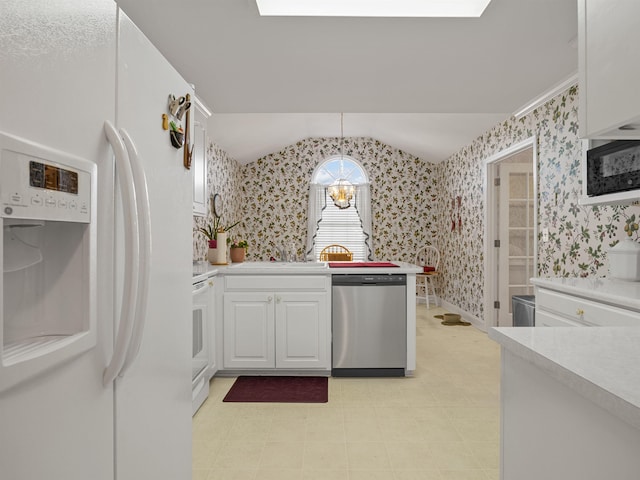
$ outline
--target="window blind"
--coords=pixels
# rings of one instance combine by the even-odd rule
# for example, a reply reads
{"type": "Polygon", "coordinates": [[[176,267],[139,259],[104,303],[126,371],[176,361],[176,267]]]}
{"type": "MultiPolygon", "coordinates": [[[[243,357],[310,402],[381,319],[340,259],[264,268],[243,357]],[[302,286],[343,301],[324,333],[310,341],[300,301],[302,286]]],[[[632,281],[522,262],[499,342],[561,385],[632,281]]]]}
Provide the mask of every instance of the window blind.
{"type": "MultiPolygon", "coordinates": [[[[362,261],[366,260],[365,236],[362,227],[360,218],[355,207],[355,198],[351,202],[351,207],[344,209],[340,209],[335,206],[325,189],[325,203],[326,207],[322,210],[322,214],[315,240],[314,255],[318,260],[321,250],[325,247],[332,244],[339,244],[350,250],[353,254],[353,261],[362,261]]],[[[317,205],[320,210],[322,205],[317,205]]]]}

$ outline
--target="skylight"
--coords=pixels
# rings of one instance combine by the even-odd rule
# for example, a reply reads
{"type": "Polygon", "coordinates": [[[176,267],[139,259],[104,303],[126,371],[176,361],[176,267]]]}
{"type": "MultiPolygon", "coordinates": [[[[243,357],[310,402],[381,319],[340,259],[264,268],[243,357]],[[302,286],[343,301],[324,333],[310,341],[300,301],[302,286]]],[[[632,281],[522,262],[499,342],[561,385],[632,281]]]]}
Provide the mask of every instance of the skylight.
{"type": "Polygon", "coordinates": [[[256,0],[261,16],[332,16],[355,17],[480,17],[491,0],[256,0]]]}

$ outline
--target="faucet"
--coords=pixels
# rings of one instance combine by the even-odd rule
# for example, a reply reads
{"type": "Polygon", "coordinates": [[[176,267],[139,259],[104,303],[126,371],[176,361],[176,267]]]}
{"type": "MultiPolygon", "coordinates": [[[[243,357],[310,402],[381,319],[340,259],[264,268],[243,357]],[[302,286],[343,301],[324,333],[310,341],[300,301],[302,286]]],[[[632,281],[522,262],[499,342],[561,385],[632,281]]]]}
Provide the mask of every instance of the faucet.
{"type": "Polygon", "coordinates": [[[281,247],[276,247],[280,257],[280,261],[284,262],[288,261],[288,256],[287,251],[284,245],[279,246],[281,247]]]}

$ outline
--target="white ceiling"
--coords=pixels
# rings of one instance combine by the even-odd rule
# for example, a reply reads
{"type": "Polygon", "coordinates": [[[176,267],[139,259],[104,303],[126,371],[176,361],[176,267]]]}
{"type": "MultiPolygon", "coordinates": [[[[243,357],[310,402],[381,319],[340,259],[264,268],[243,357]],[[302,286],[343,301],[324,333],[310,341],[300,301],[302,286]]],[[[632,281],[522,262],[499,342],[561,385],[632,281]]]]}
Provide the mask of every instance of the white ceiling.
{"type": "Polygon", "coordinates": [[[344,136],[369,136],[432,162],[441,162],[500,121],[577,70],[577,0],[493,0],[480,18],[422,18],[260,17],[254,0],[118,0],[119,4],[189,82],[195,84],[198,96],[215,112],[209,124],[209,136],[240,163],[248,163],[307,137],[340,136],[340,112],[344,112],[344,136]]]}

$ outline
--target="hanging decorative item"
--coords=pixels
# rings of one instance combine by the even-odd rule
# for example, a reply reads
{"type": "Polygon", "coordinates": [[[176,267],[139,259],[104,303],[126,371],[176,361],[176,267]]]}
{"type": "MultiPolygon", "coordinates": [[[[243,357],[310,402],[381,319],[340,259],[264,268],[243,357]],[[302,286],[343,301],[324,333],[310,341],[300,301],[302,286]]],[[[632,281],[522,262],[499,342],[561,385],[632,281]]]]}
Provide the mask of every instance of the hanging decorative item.
{"type": "Polygon", "coordinates": [[[343,113],[341,113],[341,126],[340,149],[340,167],[339,178],[328,187],[327,191],[334,203],[334,205],[340,209],[346,209],[350,207],[350,201],[352,200],[355,193],[355,187],[345,178],[343,162],[344,154],[344,144],[343,121],[343,113]]]}
{"type": "Polygon", "coordinates": [[[189,148],[189,121],[190,123],[189,113],[191,105],[189,94],[176,98],[172,93],[168,97],[168,114],[162,114],[162,128],[169,131],[171,145],[177,149],[185,147],[184,158],[184,162],[185,168],[190,169],[193,147],[189,148]],[[185,128],[183,129],[181,124],[184,114],[186,114],[185,123],[185,128]]]}
{"type": "Polygon", "coordinates": [[[190,106],[191,108],[190,96],[191,95],[187,94],[185,103],[181,105],[178,111],[178,118],[182,119],[182,115],[186,112],[185,125],[185,140],[184,151],[183,164],[186,169],[190,170],[193,154],[193,144],[191,147],[189,144],[189,136],[190,114],[190,106]]]}
{"type": "Polygon", "coordinates": [[[452,198],[451,205],[451,216],[450,214],[451,222],[451,231],[456,231],[456,229],[461,232],[462,227],[462,223],[460,211],[461,207],[461,202],[462,196],[457,196],[452,198]]]}

